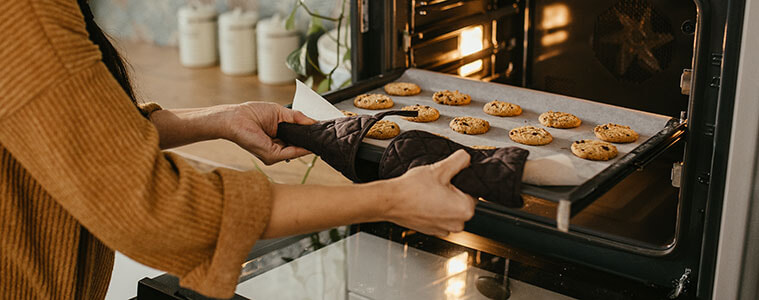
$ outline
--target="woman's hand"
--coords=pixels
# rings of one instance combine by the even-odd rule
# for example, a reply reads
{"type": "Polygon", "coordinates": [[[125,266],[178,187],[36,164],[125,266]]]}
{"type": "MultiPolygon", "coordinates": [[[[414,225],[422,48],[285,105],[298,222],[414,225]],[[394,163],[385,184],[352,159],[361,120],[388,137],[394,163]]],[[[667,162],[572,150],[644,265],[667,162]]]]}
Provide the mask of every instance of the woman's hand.
{"type": "Polygon", "coordinates": [[[310,152],[305,149],[294,146],[285,145],[281,140],[273,138],[277,133],[277,125],[281,122],[295,123],[305,125],[312,124],[316,122],[298,111],[293,111],[275,103],[259,102],[247,102],[233,106],[228,116],[227,125],[228,131],[224,138],[234,142],[259,158],[263,162],[268,165],[287,159],[303,156],[310,152]]]}
{"type": "Polygon", "coordinates": [[[464,228],[464,223],[473,217],[476,203],[475,199],[461,191],[451,184],[451,179],[470,164],[470,155],[463,150],[458,150],[447,158],[431,165],[415,167],[399,177],[388,181],[392,194],[386,215],[388,220],[399,225],[416,230],[429,235],[446,236],[452,232],[461,232],[464,228]]]}

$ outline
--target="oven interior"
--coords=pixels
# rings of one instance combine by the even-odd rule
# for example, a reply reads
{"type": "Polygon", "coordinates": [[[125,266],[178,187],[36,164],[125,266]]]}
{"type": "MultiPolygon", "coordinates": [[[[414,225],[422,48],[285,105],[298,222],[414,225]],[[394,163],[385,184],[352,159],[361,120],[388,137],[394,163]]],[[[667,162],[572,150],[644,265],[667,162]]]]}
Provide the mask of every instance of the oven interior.
{"type": "Polygon", "coordinates": [[[676,117],[688,108],[688,96],[681,93],[680,80],[683,70],[691,68],[696,20],[696,5],[689,1],[631,0],[433,0],[433,1],[408,1],[407,24],[399,36],[402,53],[395,54],[405,58],[405,67],[421,68],[481,80],[516,85],[676,117]]]}

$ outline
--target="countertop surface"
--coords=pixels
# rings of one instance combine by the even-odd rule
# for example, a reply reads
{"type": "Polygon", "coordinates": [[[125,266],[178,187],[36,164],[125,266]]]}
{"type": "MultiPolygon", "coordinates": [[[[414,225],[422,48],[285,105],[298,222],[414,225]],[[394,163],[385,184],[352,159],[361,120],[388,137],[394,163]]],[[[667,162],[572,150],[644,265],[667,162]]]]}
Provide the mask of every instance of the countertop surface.
{"type": "MultiPolygon", "coordinates": [[[[248,101],[261,101],[272,102],[284,105],[291,103],[295,90],[295,84],[279,85],[266,85],[258,81],[257,76],[231,76],[223,74],[218,66],[202,68],[187,68],[180,65],[177,48],[158,46],[135,42],[122,41],[117,46],[133,69],[131,75],[138,98],[144,102],[155,102],[166,108],[179,108],[202,107],[223,104],[233,104],[248,101]]],[[[282,162],[267,167],[251,154],[231,142],[223,140],[212,140],[179,147],[171,150],[191,159],[203,163],[196,165],[201,169],[209,167],[203,165],[230,167],[241,170],[250,170],[258,167],[275,181],[283,183],[300,183],[307,168],[313,157],[309,155],[288,163],[282,162]]],[[[351,182],[323,162],[317,161],[314,168],[310,174],[307,183],[313,183],[333,185],[351,182]]]]}

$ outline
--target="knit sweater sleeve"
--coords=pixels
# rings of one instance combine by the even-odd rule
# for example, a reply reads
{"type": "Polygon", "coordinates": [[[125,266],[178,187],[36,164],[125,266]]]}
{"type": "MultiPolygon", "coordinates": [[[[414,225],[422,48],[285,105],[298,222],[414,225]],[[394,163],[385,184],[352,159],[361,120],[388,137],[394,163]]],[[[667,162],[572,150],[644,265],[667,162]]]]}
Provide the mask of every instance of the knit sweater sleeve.
{"type": "Polygon", "coordinates": [[[159,134],[149,121],[144,119],[101,61],[98,48],[89,42],[81,14],[75,0],[44,1],[20,0],[0,2],[0,100],[0,142],[66,211],[105,244],[147,265],[178,275],[182,285],[209,296],[226,298],[233,295],[242,263],[252,246],[265,229],[271,211],[271,187],[265,176],[256,172],[240,172],[222,169],[209,173],[199,173],[179,157],[159,150],[159,134]]]}

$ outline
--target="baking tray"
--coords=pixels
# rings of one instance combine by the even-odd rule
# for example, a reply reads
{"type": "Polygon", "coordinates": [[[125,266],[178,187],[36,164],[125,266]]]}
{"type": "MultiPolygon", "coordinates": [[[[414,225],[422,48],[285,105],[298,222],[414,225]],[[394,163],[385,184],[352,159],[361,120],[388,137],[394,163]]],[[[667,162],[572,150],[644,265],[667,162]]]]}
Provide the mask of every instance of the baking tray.
{"type": "MultiPolygon", "coordinates": [[[[325,98],[339,108],[365,114],[373,114],[379,112],[356,108],[352,104],[352,98],[361,93],[383,93],[382,85],[395,81],[413,82],[419,84],[423,91],[420,95],[407,97],[393,96],[395,105],[392,109],[399,109],[406,105],[421,104],[436,107],[441,113],[440,120],[430,123],[415,123],[396,118],[390,118],[404,130],[418,129],[441,134],[457,142],[467,145],[517,146],[530,151],[530,160],[557,154],[566,154],[571,160],[583,182],[579,185],[567,186],[543,186],[523,184],[522,193],[558,203],[556,225],[562,231],[568,230],[570,217],[578,213],[632,172],[640,168],[681,139],[686,125],[678,119],[586,100],[517,87],[473,80],[425,70],[407,69],[378,76],[355,84],[348,88],[327,94],[325,98]],[[572,155],[569,149],[572,141],[582,139],[595,139],[592,129],[598,124],[603,124],[609,122],[629,125],[639,133],[640,137],[636,142],[628,144],[615,144],[620,152],[616,158],[603,162],[583,160],[572,155]],[[545,128],[537,120],[537,115],[548,110],[562,111],[573,113],[583,120],[582,126],[572,129],[547,129],[555,138],[551,144],[543,146],[528,146],[515,143],[508,138],[508,130],[514,127],[526,125],[535,125],[545,128]],[[473,136],[459,134],[449,129],[448,122],[455,116],[472,116],[489,120],[492,129],[486,134],[473,136]],[[511,102],[522,106],[524,112],[521,116],[501,118],[485,114],[481,109],[484,104],[495,99],[511,102]],[[472,96],[472,103],[466,106],[447,106],[434,103],[431,98],[433,92],[445,89],[457,89],[472,96]]],[[[358,158],[377,163],[389,141],[366,140],[359,150],[358,158]]],[[[511,211],[496,203],[483,201],[480,206],[503,212],[511,211]]]]}

